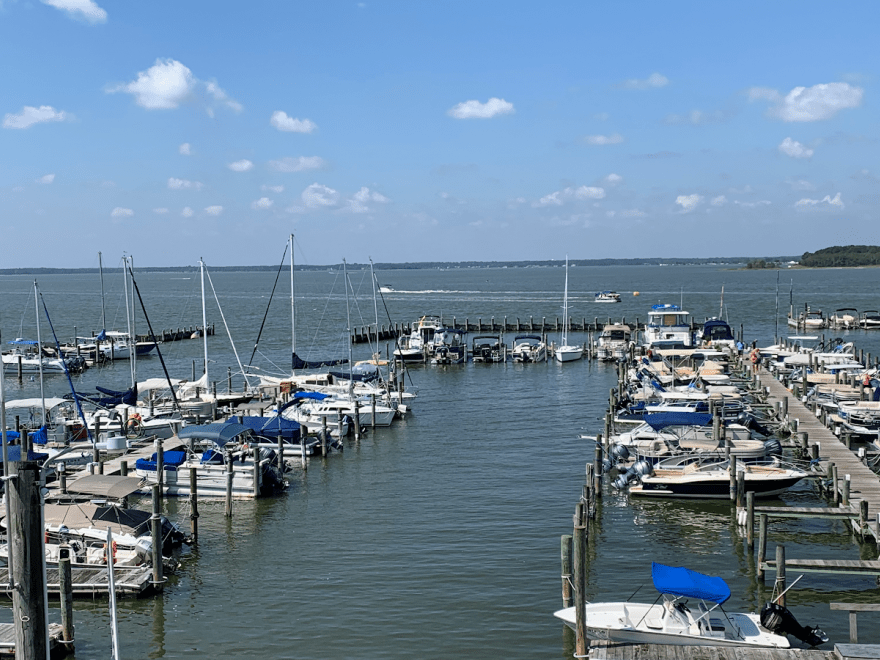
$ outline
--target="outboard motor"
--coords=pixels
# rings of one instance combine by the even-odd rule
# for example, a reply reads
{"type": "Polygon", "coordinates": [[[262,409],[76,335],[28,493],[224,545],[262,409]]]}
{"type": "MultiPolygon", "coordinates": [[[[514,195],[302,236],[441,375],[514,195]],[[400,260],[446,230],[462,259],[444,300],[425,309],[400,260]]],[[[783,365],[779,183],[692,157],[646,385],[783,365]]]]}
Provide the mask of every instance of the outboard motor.
{"type": "Polygon", "coordinates": [[[764,436],[772,436],[773,432],[758,422],[754,416],[746,412],[742,412],[737,417],[737,422],[741,424],[750,430],[764,436]]]}
{"type": "Polygon", "coordinates": [[[762,626],[775,634],[784,635],[790,635],[812,647],[828,642],[829,638],[819,627],[806,627],[799,624],[793,614],[785,607],[776,603],[768,602],[763,607],[760,614],[760,622],[762,626]]]}
{"type": "Polygon", "coordinates": [[[617,443],[612,446],[611,450],[611,454],[612,458],[619,462],[625,461],[629,458],[630,454],[628,448],[624,445],[617,443]]]}
{"type": "Polygon", "coordinates": [[[603,473],[607,474],[611,471],[612,467],[612,463],[610,459],[606,458],[605,457],[602,461],[602,465],[603,473]]]}
{"type": "Polygon", "coordinates": [[[624,490],[630,483],[638,480],[639,475],[633,467],[620,474],[612,483],[612,486],[618,490],[624,490]]]}
{"type": "Polygon", "coordinates": [[[640,459],[634,463],[630,471],[631,472],[638,477],[649,476],[653,473],[653,465],[646,459],[640,459]]]}

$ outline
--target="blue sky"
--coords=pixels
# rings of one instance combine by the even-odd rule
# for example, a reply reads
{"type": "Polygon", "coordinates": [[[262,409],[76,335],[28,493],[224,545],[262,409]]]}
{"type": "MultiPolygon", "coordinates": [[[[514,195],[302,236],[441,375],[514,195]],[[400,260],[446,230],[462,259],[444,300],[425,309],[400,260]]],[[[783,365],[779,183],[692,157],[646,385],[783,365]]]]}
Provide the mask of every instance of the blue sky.
{"type": "Polygon", "coordinates": [[[878,64],[873,35],[880,13],[876,2],[669,2],[273,2],[225,3],[116,0],[0,0],[0,225],[4,243],[0,266],[94,267],[97,255],[132,254],[140,265],[247,265],[276,263],[291,232],[297,237],[297,260],[306,263],[491,260],[799,254],[831,245],[878,243],[878,116],[874,93],[878,64]]]}

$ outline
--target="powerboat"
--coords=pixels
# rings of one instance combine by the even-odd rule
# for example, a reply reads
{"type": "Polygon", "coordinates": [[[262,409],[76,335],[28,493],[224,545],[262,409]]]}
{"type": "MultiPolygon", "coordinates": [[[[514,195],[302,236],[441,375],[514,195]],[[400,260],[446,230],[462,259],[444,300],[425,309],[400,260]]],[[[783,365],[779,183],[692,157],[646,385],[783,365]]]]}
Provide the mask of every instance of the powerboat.
{"type": "Polygon", "coordinates": [[[394,360],[406,362],[421,362],[430,356],[430,344],[434,337],[435,332],[445,327],[440,317],[425,315],[413,324],[411,331],[408,335],[403,335],[398,338],[397,347],[394,351],[394,360]]]}
{"type": "Polygon", "coordinates": [[[865,329],[873,329],[880,328],[880,311],[874,310],[867,310],[860,316],[859,325],[865,329]]]}
{"type": "Polygon", "coordinates": [[[621,302],[621,295],[613,291],[606,290],[595,294],[594,302],[599,303],[617,303],[621,302]]]}
{"type": "Polygon", "coordinates": [[[855,328],[859,326],[859,312],[854,308],[841,308],[836,310],[828,319],[829,327],[845,329],[855,328]]]}
{"type": "Polygon", "coordinates": [[[444,327],[435,331],[433,338],[428,347],[432,364],[459,364],[465,362],[467,351],[467,346],[463,330],[444,327]]]}
{"type": "Polygon", "coordinates": [[[804,311],[796,315],[790,312],[787,319],[787,324],[792,327],[799,328],[806,330],[814,330],[826,328],[827,322],[821,310],[814,310],[807,306],[804,311]]]}
{"type": "Polygon", "coordinates": [[[626,359],[633,344],[632,339],[632,331],[628,325],[616,323],[614,324],[605,325],[595,344],[596,355],[600,360],[609,361],[620,359],[626,359]]]}
{"type": "Polygon", "coordinates": [[[690,313],[684,310],[680,306],[673,304],[658,304],[653,306],[648,314],[648,321],[644,330],[644,343],[648,348],[667,347],[689,347],[693,345],[693,340],[690,322],[690,313]]]}
{"type": "MultiPolygon", "coordinates": [[[[820,629],[801,627],[789,611],[781,606],[765,607],[761,614],[726,612],[721,605],[731,597],[730,588],[722,578],[710,576],[682,567],[674,567],[654,562],[652,566],[653,583],[660,595],[654,603],[611,602],[589,603],[585,606],[585,631],[590,639],[622,643],[691,646],[756,647],[787,649],[791,646],[786,634],[793,634],[811,647],[828,641],[827,637],[820,629]]],[[[576,629],[576,609],[571,607],[553,613],[569,627],[576,629]]]]}
{"type": "Polygon", "coordinates": [[[510,353],[514,362],[518,363],[541,362],[546,361],[547,353],[547,348],[542,336],[536,335],[518,335],[514,339],[510,353]]]}
{"type": "Polygon", "coordinates": [[[506,353],[498,335],[479,335],[473,338],[471,351],[473,362],[477,363],[502,362],[506,360],[506,353]]]}

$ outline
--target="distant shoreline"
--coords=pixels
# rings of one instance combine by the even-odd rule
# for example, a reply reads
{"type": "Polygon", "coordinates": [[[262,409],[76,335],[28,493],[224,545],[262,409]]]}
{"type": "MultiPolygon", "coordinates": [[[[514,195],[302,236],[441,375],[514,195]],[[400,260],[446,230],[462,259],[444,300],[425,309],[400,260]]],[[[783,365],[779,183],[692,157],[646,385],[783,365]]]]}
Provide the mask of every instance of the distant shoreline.
{"type": "MultiPolygon", "coordinates": [[[[372,266],[378,270],[412,270],[510,268],[563,267],[565,262],[561,260],[544,260],[540,261],[490,261],[376,263],[372,266]]],[[[751,257],[723,257],[699,259],[685,258],[582,259],[569,261],[570,267],[585,266],[608,266],[631,265],[660,266],[710,265],[725,265],[730,266],[744,264],[755,259],[751,257]]],[[[99,268],[29,268],[0,268],[0,275],[90,274],[99,272],[99,268]]],[[[273,272],[279,269],[279,265],[259,265],[257,266],[212,266],[210,270],[216,272],[225,271],[236,272],[273,272]]],[[[138,266],[134,272],[161,272],[196,273],[200,270],[198,265],[191,266],[138,266]]],[[[301,264],[293,266],[296,271],[318,271],[342,269],[343,263],[316,265],[301,264]]],[[[347,263],[346,268],[355,271],[369,269],[371,264],[347,263]]],[[[799,257],[766,257],[766,261],[785,262],[798,261],[799,257]]],[[[123,272],[121,267],[102,269],[109,274],[123,272]]]]}

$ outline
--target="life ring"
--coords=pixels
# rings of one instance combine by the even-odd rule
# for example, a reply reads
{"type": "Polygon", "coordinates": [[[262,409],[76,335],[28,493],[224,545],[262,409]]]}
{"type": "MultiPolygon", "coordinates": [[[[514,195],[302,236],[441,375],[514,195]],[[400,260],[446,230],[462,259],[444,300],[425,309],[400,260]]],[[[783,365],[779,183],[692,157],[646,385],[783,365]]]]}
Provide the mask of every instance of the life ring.
{"type": "Polygon", "coordinates": [[[871,379],[869,374],[866,373],[864,377],[862,385],[864,386],[862,387],[870,387],[871,383],[871,379]]]}
{"type": "Polygon", "coordinates": [[[753,349],[750,354],[750,359],[753,364],[757,364],[759,362],[760,358],[760,354],[758,350],[757,349],[753,349]]]}
{"type": "MultiPolygon", "coordinates": [[[[111,544],[111,549],[112,557],[115,564],[117,554],[117,550],[118,548],[117,543],[114,539],[111,544]]],[[[107,561],[107,552],[106,554],[107,545],[105,542],[102,546],[103,554],[102,560],[106,565],[107,561]]]]}
{"type": "Polygon", "coordinates": [[[131,439],[142,437],[144,433],[144,429],[141,416],[137,414],[130,416],[126,423],[126,436],[131,439]]]}

